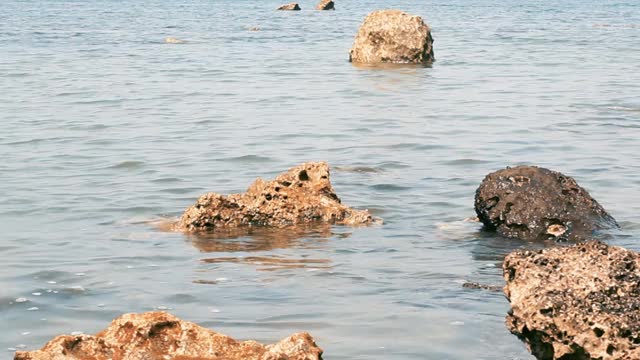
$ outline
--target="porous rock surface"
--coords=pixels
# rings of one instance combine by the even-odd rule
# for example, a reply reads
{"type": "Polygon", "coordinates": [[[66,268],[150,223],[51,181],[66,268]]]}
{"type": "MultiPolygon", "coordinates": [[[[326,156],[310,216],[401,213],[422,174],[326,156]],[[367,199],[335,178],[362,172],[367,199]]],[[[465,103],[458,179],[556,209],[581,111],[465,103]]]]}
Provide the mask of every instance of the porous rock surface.
{"type": "Polygon", "coordinates": [[[591,197],[587,191],[578,185],[574,179],[558,172],[533,166],[519,166],[500,170],[487,175],[477,190],[475,197],[475,211],[487,230],[496,231],[504,236],[529,240],[583,240],[590,239],[594,231],[608,228],[617,227],[617,223],[596,200],[591,197]]]}
{"type": "Polygon", "coordinates": [[[298,3],[289,3],[291,4],[286,4],[279,7],[277,10],[282,10],[297,11],[301,10],[301,9],[298,3]]]}
{"type": "Polygon", "coordinates": [[[266,346],[254,341],[237,341],[225,335],[217,333],[163,312],[151,312],[140,314],[125,314],[114,320],[108,328],[94,336],[86,335],[69,336],[65,335],[56,337],[38,351],[17,351],[13,360],[141,360],[162,359],[185,360],[231,360],[235,359],[256,360],[314,360],[321,359],[322,350],[315,344],[313,339],[308,333],[297,333],[274,344],[266,346]]]}
{"type": "Polygon", "coordinates": [[[316,10],[335,10],[334,3],[334,1],[330,0],[321,0],[319,4],[316,6],[316,10]]]}
{"type": "Polygon", "coordinates": [[[282,227],[315,223],[324,223],[354,225],[370,224],[376,220],[365,210],[356,210],[343,205],[331,185],[329,167],[326,162],[309,162],[292,168],[277,177],[271,182],[258,178],[244,194],[221,195],[216,193],[209,193],[200,197],[195,204],[187,209],[176,226],[178,230],[190,232],[205,232],[254,226],[282,227]]]}
{"type": "Polygon", "coordinates": [[[350,51],[350,61],[356,63],[374,64],[379,63],[395,63],[422,64],[434,61],[433,40],[429,26],[425,24],[422,18],[397,10],[379,10],[371,13],[366,17],[357,34],[353,45],[350,51]]]}
{"type": "Polygon", "coordinates": [[[560,247],[537,251],[516,251],[507,256],[503,265],[504,277],[507,283],[504,290],[512,306],[505,323],[510,331],[526,342],[532,354],[541,360],[587,360],[640,359],[640,257],[637,253],[618,247],[609,246],[596,240],[567,247],[560,247]]]}

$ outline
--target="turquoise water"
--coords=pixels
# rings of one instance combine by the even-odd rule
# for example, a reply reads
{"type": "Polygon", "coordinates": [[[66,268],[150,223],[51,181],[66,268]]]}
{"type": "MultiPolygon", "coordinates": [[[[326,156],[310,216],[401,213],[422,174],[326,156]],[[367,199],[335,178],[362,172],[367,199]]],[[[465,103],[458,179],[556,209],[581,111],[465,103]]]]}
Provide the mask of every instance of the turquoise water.
{"type": "Polygon", "coordinates": [[[0,216],[0,349],[9,359],[14,348],[37,349],[55,335],[80,331],[94,334],[120,313],[161,309],[238,338],[271,342],[300,330],[312,332],[328,359],[531,359],[521,343],[502,324],[509,305],[502,294],[461,288],[465,280],[501,285],[501,258],[512,249],[539,245],[497,238],[462,220],[473,215],[473,193],[485,174],[508,165],[537,164],[574,176],[621,224],[623,229],[606,235],[609,242],[640,250],[640,96],[640,3],[633,1],[420,1],[338,0],[335,12],[310,12],[315,2],[301,1],[303,12],[275,12],[278,1],[193,0],[189,1],[4,1],[0,15],[0,216]],[[334,168],[331,181],[345,203],[383,217],[386,224],[367,228],[331,227],[297,234],[267,233],[226,241],[205,240],[160,231],[153,221],[175,218],[203,192],[242,192],[258,175],[267,178],[301,162],[326,159],[334,168]],[[433,29],[436,62],[429,68],[372,69],[353,67],[347,60],[353,37],[367,12],[393,6],[424,17],[433,29]],[[185,44],[164,44],[165,37],[184,39],[185,44]]]}

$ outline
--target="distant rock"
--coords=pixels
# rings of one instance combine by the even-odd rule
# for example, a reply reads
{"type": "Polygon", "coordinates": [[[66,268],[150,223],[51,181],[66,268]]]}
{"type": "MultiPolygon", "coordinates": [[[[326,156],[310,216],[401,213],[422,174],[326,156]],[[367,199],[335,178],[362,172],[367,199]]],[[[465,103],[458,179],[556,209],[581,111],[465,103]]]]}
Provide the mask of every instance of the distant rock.
{"type": "Polygon", "coordinates": [[[532,166],[520,166],[496,171],[486,176],[477,190],[475,197],[475,211],[487,230],[496,231],[501,235],[530,241],[551,239],[558,240],[589,240],[595,230],[617,227],[617,223],[589,193],[578,185],[574,179],[555,171],[532,166]]]}
{"type": "Polygon", "coordinates": [[[366,17],[357,34],[350,53],[350,61],[356,63],[366,63],[370,64],[383,63],[398,63],[419,64],[428,63],[434,61],[433,42],[429,26],[418,16],[414,16],[398,10],[382,10],[373,12],[366,17]]]}
{"type": "Polygon", "coordinates": [[[86,335],[65,335],[56,337],[45,345],[40,351],[17,351],[13,360],[82,360],[86,359],[99,360],[195,359],[206,360],[232,360],[236,359],[253,360],[321,360],[322,350],[315,343],[312,337],[306,333],[298,333],[271,345],[265,345],[252,341],[237,341],[227,336],[199,326],[163,312],[150,312],[141,314],[126,314],[114,320],[108,328],[94,336],[86,335]]]}
{"type": "Polygon", "coordinates": [[[594,241],[567,247],[561,247],[537,251],[516,251],[506,257],[503,265],[504,277],[507,283],[505,293],[511,304],[511,309],[506,319],[506,324],[510,331],[526,343],[534,356],[540,360],[591,360],[640,359],[640,255],[628,250],[594,241]]]}
{"type": "Polygon", "coordinates": [[[216,193],[209,193],[200,197],[195,204],[186,210],[177,225],[177,230],[192,232],[207,232],[244,227],[266,226],[275,227],[321,223],[356,225],[370,224],[376,220],[365,210],[356,210],[343,205],[331,185],[328,163],[322,162],[309,162],[290,169],[277,177],[272,181],[266,181],[259,178],[242,194],[221,195],[216,193]]]}
{"type": "Polygon", "coordinates": [[[316,6],[316,10],[335,10],[334,3],[334,1],[330,0],[321,0],[319,4],[316,6]]]}
{"type": "Polygon", "coordinates": [[[182,40],[172,37],[169,37],[165,38],[165,43],[172,44],[181,44],[186,43],[184,42],[186,41],[182,40]]]}
{"type": "Polygon", "coordinates": [[[293,11],[297,11],[301,10],[301,9],[298,3],[289,3],[291,4],[286,4],[279,7],[277,10],[284,10],[293,11]]]}

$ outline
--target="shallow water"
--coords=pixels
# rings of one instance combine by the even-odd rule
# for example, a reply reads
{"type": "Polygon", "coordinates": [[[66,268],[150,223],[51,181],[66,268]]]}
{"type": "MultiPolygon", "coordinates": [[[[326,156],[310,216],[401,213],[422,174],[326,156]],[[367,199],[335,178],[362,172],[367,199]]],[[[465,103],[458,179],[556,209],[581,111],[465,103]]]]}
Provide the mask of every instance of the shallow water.
{"type": "MultiPolygon", "coordinates": [[[[622,230],[606,234],[609,242],[639,250],[640,212],[640,51],[640,4],[634,1],[462,1],[425,1],[339,0],[336,12],[273,12],[279,1],[68,1],[4,1],[0,21],[0,221],[3,231],[0,240],[0,349],[9,359],[14,348],[38,348],[55,335],[77,331],[95,333],[120,313],[162,309],[238,338],[274,341],[300,329],[312,332],[328,359],[530,359],[526,349],[502,324],[508,305],[501,293],[461,288],[465,280],[501,285],[500,259],[513,248],[540,246],[480,233],[477,224],[461,221],[473,215],[473,193],[486,173],[508,165],[536,164],[571,174],[622,224],[622,230]],[[241,192],[258,176],[268,178],[300,162],[325,159],[333,166],[332,181],[343,202],[382,217],[386,224],[367,228],[323,227],[292,234],[258,234],[233,240],[200,239],[159,230],[153,222],[177,216],[203,192],[241,192]],[[372,69],[347,63],[349,46],[364,16],[373,9],[396,7],[423,16],[433,28],[436,61],[433,66],[372,69]],[[164,44],[166,36],[186,40],[185,44],[164,44]]],[[[302,9],[311,9],[315,2],[303,0],[302,9]]]]}

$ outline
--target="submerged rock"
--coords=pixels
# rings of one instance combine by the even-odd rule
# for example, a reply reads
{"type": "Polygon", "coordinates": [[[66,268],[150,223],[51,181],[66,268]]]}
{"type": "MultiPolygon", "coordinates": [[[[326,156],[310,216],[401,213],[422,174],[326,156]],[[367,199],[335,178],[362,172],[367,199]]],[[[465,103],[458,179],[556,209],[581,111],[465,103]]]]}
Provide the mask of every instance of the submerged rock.
{"type": "Polygon", "coordinates": [[[331,185],[328,163],[323,162],[309,162],[290,169],[277,177],[272,181],[266,181],[259,178],[242,194],[221,195],[216,193],[209,193],[200,197],[195,204],[186,210],[177,225],[178,230],[192,232],[226,230],[242,227],[261,226],[282,227],[315,223],[324,223],[354,225],[369,224],[375,221],[368,211],[352,209],[342,204],[331,185]]]}
{"type": "Polygon", "coordinates": [[[539,360],[587,360],[640,359],[640,255],[622,248],[609,246],[595,240],[568,247],[561,247],[538,251],[516,251],[507,256],[503,264],[504,276],[507,283],[505,293],[511,304],[511,310],[505,321],[509,330],[527,344],[532,354],[539,360]]]}
{"type": "Polygon", "coordinates": [[[56,337],[45,345],[40,351],[17,351],[13,360],[79,360],[83,359],[104,360],[185,359],[217,360],[221,359],[230,360],[236,359],[257,360],[316,360],[321,359],[322,350],[315,343],[312,337],[307,333],[298,333],[286,338],[275,344],[264,345],[254,341],[237,341],[225,335],[217,333],[163,312],[150,312],[141,314],[125,314],[114,320],[108,328],[94,336],[86,335],[65,335],[56,337]]]}
{"type": "Polygon", "coordinates": [[[334,3],[332,0],[321,0],[319,4],[316,6],[316,10],[335,10],[334,3]]]}
{"type": "Polygon", "coordinates": [[[544,240],[548,239],[565,240],[588,240],[596,230],[617,227],[617,223],[589,193],[577,184],[573,178],[551,170],[532,166],[519,166],[496,171],[486,176],[477,190],[475,197],[475,211],[487,230],[496,231],[504,236],[529,240],[544,240]]]}
{"type": "Polygon", "coordinates": [[[186,43],[184,42],[186,41],[182,40],[172,37],[169,37],[165,38],[165,43],[170,44],[181,44],[186,43]]]}
{"type": "Polygon", "coordinates": [[[379,10],[371,13],[366,17],[357,34],[350,53],[350,61],[356,63],[412,63],[416,64],[427,63],[434,61],[433,42],[429,26],[418,16],[414,16],[398,10],[379,10]]]}
{"type": "Polygon", "coordinates": [[[297,11],[301,10],[301,9],[298,3],[289,3],[291,4],[286,4],[279,7],[277,10],[284,10],[293,11],[297,11]]]}

